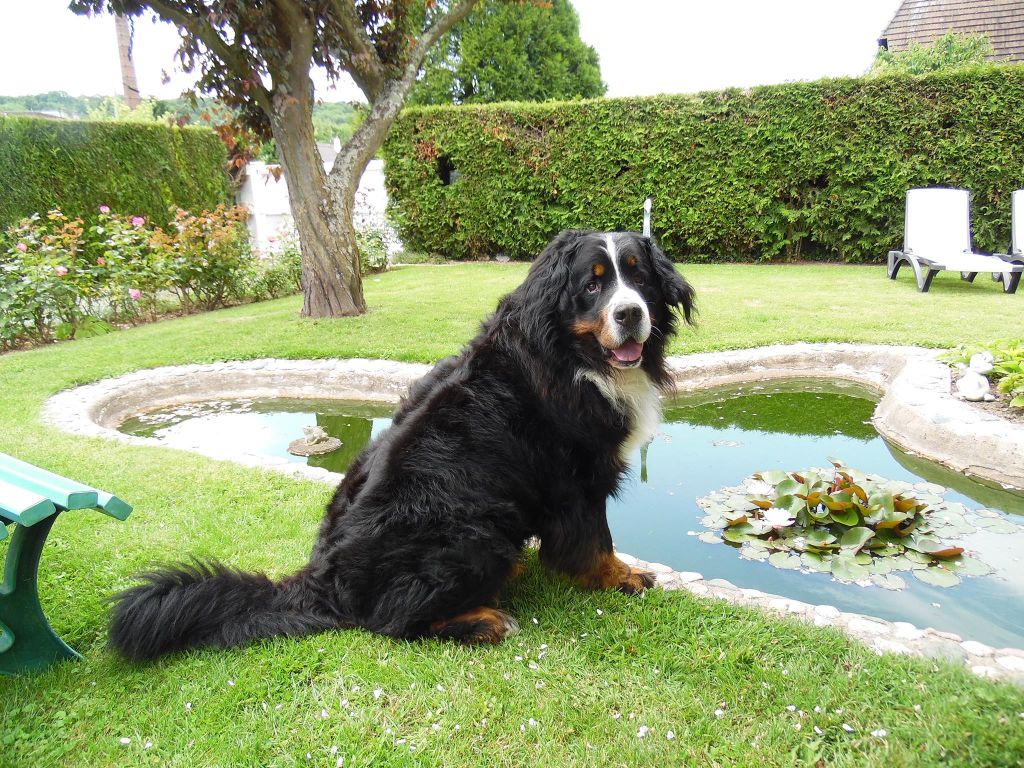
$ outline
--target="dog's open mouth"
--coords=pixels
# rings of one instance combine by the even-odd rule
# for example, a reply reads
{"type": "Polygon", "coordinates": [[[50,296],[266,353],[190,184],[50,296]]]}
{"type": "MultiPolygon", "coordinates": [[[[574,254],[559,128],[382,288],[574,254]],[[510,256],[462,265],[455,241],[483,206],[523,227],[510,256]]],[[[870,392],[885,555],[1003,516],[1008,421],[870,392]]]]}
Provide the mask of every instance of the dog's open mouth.
{"type": "Polygon", "coordinates": [[[616,348],[610,349],[605,347],[605,354],[608,361],[613,367],[625,369],[636,367],[641,363],[643,351],[643,343],[635,341],[629,341],[624,344],[616,348]]]}

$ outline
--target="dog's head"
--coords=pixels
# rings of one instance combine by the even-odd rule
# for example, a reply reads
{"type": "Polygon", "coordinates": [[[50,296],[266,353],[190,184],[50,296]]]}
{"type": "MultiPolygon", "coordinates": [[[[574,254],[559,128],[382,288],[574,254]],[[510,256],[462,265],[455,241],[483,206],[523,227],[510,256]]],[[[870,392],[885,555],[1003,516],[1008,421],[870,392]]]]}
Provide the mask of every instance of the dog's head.
{"type": "Polygon", "coordinates": [[[648,237],[628,232],[607,233],[575,230],[560,233],[536,260],[520,290],[520,324],[535,343],[548,347],[558,339],[569,344],[582,365],[601,372],[642,367],[657,381],[663,380],[664,343],[675,330],[675,311],[680,310],[688,323],[694,313],[694,289],[680,276],[667,256],[648,237]]]}

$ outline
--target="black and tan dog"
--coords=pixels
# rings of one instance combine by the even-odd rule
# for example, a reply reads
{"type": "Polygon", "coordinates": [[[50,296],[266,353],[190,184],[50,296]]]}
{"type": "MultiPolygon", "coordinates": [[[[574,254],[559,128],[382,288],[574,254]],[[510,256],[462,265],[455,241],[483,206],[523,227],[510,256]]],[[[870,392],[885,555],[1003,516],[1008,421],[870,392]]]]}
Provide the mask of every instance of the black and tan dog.
{"type": "Polygon", "coordinates": [[[307,567],[279,583],[210,562],[160,569],[115,598],[110,639],[121,655],[140,660],[199,646],[237,646],[261,638],[356,626],[402,639],[432,636],[470,642],[497,642],[517,628],[514,618],[493,606],[529,538],[539,536],[541,563],[572,576],[587,589],[616,588],[632,594],[652,585],[651,575],[629,568],[614,556],[606,515],[606,499],[617,489],[631,451],[653,435],[660,418],[659,391],[669,384],[663,353],[678,308],[689,322],[694,292],[650,239],[635,234],[568,231],[559,235],[533,264],[524,283],[505,298],[460,355],[442,361],[409,390],[392,423],[354,462],[330,503],[307,567]]]}

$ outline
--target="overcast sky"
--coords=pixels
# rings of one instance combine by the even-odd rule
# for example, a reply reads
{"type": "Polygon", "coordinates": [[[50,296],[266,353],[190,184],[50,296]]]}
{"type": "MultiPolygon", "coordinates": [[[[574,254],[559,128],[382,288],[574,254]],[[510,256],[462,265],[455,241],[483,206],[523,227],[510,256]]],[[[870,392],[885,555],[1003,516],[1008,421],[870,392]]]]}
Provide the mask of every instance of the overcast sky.
{"type": "MultiPolygon", "coordinates": [[[[871,65],[878,38],[898,6],[900,0],[720,0],[714,3],[679,0],[573,0],[581,21],[581,37],[596,48],[609,97],[687,92],[861,74],[871,65]]],[[[74,95],[112,95],[122,92],[112,17],[82,18],[68,12],[66,0],[0,0],[0,30],[4,31],[0,54],[0,95],[17,95],[62,90],[74,95]]],[[[174,63],[178,35],[173,26],[136,21],[134,52],[139,83],[143,96],[175,97],[191,82],[174,63]],[[172,76],[169,85],[160,82],[164,71],[172,76]]],[[[322,79],[318,96],[326,101],[349,100],[362,97],[351,82],[328,91],[322,79]]]]}

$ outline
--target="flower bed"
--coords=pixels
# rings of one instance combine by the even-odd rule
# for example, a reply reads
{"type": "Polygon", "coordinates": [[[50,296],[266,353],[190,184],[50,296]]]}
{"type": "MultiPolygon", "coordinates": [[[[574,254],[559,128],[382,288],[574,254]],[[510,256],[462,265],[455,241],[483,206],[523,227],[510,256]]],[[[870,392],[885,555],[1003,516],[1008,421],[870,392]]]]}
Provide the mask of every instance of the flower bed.
{"type": "Polygon", "coordinates": [[[171,224],[166,228],[155,227],[142,216],[114,214],[105,204],[91,222],[69,217],[57,209],[21,220],[0,236],[0,350],[36,343],[94,335],[110,330],[112,326],[148,321],[164,314],[207,310],[246,300],[273,298],[299,290],[299,255],[297,247],[283,249],[270,258],[260,258],[251,251],[244,222],[248,214],[245,208],[223,206],[196,214],[177,208],[171,210],[171,224]]]}

